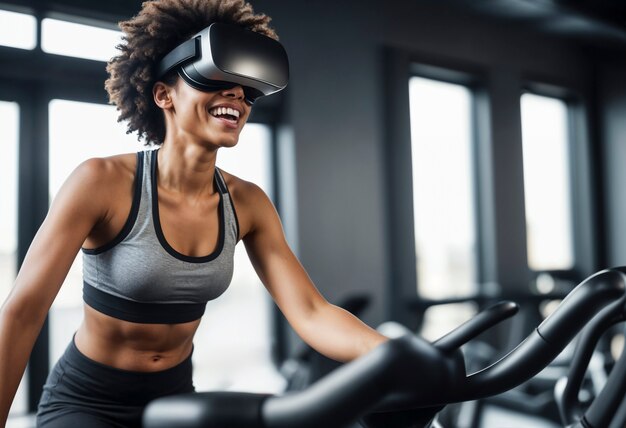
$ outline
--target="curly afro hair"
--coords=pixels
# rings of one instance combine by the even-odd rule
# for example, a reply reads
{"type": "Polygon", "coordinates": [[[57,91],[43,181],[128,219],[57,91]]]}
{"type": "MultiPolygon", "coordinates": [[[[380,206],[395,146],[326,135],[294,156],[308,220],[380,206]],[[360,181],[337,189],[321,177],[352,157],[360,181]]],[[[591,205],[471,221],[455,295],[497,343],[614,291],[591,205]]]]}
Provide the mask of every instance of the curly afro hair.
{"type": "MultiPolygon", "coordinates": [[[[268,26],[271,18],[263,14],[255,14],[251,5],[244,0],[153,0],[144,2],[139,13],[132,19],[118,23],[123,32],[122,43],[116,47],[122,52],[117,56],[112,58],[107,65],[107,71],[110,76],[104,84],[109,96],[110,103],[116,105],[119,112],[118,122],[127,121],[127,133],[137,132],[139,140],[143,139],[146,145],[161,145],[165,137],[165,123],[162,111],[153,101],[152,88],[157,79],[156,68],[159,61],[171,50],[214,22],[220,22],[234,24],[278,40],[275,31],[268,26]]],[[[176,79],[169,81],[160,79],[171,85],[176,79]]]]}

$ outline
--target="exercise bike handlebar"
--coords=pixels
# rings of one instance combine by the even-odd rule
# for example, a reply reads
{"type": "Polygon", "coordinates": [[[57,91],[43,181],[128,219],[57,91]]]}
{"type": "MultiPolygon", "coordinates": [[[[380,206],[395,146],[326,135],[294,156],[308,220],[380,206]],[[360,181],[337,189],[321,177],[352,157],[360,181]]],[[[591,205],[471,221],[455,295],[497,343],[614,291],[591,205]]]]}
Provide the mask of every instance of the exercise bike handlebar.
{"type": "Polygon", "coordinates": [[[500,393],[510,389],[533,377],[550,363],[565,347],[598,313],[611,304],[625,298],[626,278],[622,272],[611,268],[597,273],[587,279],[570,292],[553,313],[549,316],[517,347],[507,355],[487,368],[469,376],[454,392],[454,401],[462,401],[480,398],[500,393]]]}
{"type": "Polygon", "coordinates": [[[577,286],[548,318],[523,342],[507,355],[487,368],[467,376],[459,347],[466,342],[516,311],[515,305],[508,302],[502,303],[480,314],[438,341],[431,343],[412,335],[390,340],[358,359],[341,367],[303,391],[290,393],[281,396],[218,392],[167,397],[151,402],[144,413],[144,423],[147,428],[217,427],[284,428],[297,426],[303,428],[324,426],[328,428],[344,426],[368,411],[384,411],[437,406],[455,402],[471,400],[504,392],[533,377],[553,360],[579,331],[603,308],[625,296],[626,278],[620,271],[608,269],[595,274],[577,286]]]}
{"type": "MultiPolygon", "coordinates": [[[[600,337],[612,326],[626,320],[626,299],[621,299],[604,308],[582,331],[573,356],[568,375],[557,382],[555,390],[555,395],[562,422],[566,427],[584,419],[584,426],[592,427],[615,426],[626,426],[626,415],[617,412],[623,397],[626,395],[626,385],[623,381],[626,377],[626,352],[622,354],[617,360],[606,383],[590,405],[580,402],[580,392],[588,366],[600,337]]],[[[626,274],[626,267],[614,268],[626,274]]]]}

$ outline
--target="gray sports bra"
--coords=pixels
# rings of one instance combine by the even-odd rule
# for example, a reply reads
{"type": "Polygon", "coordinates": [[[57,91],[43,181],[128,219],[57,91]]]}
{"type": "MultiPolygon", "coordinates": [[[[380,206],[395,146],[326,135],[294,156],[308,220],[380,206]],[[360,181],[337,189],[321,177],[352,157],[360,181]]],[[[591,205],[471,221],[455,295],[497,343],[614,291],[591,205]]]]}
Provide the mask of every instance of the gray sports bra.
{"type": "Polygon", "coordinates": [[[218,211],[219,221],[219,236],[217,248],[213,253],[200,257],[192,257],[181,254],[169,245],[164,236],[160,225],[156,179],[158,150],[137,153],[137,166],[131,212],[121,232],[109,243],[97,249],[83,249],[83,297],[86,304],[103,313],[119,319],[140,323],[183,323],[199,319],[204,313],[207,302],[220,296],[229,286],[233,273],[233,258],[239,232],[239,227],[233,203],[220,171],[216,167],[214,179],[220,194],[218,211]]]}

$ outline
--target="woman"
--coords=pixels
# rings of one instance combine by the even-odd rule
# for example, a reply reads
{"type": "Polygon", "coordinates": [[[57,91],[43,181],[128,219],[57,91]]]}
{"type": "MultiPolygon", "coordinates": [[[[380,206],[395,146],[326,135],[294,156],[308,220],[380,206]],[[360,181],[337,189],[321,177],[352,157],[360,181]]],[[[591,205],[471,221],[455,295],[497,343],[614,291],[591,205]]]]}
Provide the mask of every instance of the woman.
{"type": "Polygon", "coordinates": [[[217,150],[234,146],[252,109],[246,87],[233,83],[208,90],[194,89],[176,73],[157,76],[157,65],[168,52],[214,22],[230,24],[276,39],[267,16],[256,14],[244,0],[157,0],[145,3],[137,16],[120,24],[126,36],[119,55],[109,63],[106,87],[130,132],[136,132],[159,150],[85,161],[71,174],[56,198],[27,255],[10,296],[0,314],[0,425],[4,426],[11,403],[43,321],[78,251],[84,249],[84,320],[67,349],[50,374],[41,398],[37,420],[40,427],[139,427],[142,409],[148,401],[160,396],[193,391],[191,376],[192,341],[207,301],[219,296],[231,282],[234,245],[242,239],[259,277],[296,332],[318,351],[337,361],[351,361],[386,340],[350,314],[325,301],[287,245],[278,215],[269,199],[259,187],[215,168],[217,150]]]}

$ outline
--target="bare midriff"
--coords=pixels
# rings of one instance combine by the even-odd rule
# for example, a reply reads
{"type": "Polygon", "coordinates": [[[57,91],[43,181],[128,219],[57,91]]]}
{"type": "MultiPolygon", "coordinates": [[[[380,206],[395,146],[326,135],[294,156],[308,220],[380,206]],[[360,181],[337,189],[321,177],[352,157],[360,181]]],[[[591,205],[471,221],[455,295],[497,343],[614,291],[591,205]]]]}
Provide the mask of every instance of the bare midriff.
{"type": "Polygon", "coordinates": [[[88,358],[102,364],[123,370],[145,372],[153,372],[165,370],[177,365],[189,357],[193,346],[193,337],[201,321],[199,320],[178,324],[147,324],[135,323],[117,319],[101,313],[84,304],[84,319],[75,336],[75,342],[79,351],[88,358]]]}

